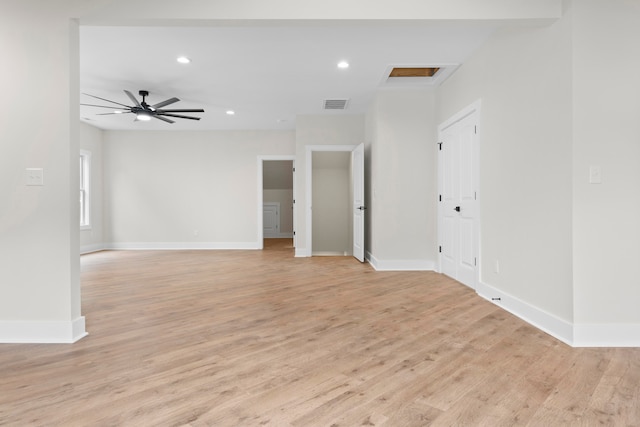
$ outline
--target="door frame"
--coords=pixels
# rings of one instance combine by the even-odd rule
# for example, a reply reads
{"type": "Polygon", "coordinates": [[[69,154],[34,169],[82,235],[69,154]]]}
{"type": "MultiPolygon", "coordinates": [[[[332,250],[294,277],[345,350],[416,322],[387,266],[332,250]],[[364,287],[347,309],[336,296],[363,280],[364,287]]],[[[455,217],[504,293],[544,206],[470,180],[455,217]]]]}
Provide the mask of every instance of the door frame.
{"type": "MultiPolygon", "coordinates": [[[[263,211],[263,184],[263,163],[266,161],[291,161],[294,172],[296,155],[259,155],[257,158],[257,237],[258,235],[257,249],[261,250],[264,249],[263,211]]],[[[296,206],[294,202],[293,207],[293,226],[294,232],[293,243],[294,249],[296,246],[296,239],[295,235],[296,225],[296,206]]],[[[295,200],[295,176],[293,182],[293,194],[295,200]]]]}
{"type": "Polygon", "coordinates": [[[310,145],[306,146],[305,161],[305,194],[305,222],[306,228],[305,232],[306,250],[306,257],[312,257],[312,211],[312,168],[312,155],[314,151],[335,152],[351,152],[359,146],[357,145],[310,145]]]}
{"type": "MultiPolygon", "coordinates": [[[[478,99],[455,114],[438,126],[438,142],[441,142],[441,135],[445,130],[464,119],[473,114],[477,115],[476,143],[473,149],[472,158],[474,172],[473,179],[475,183],[476,191],[476,209],[474,221],[473,239],[474,250],[477,260],[474,280],[473,289],[477,289],[481,277],[481,249],[480,242],[481,232],[480,209],[479,209],[481,197],[480,186],[480,158],[481,126],[479,125],[481,117],[481,100],[478,99]]],[[[437,225],[438,245],[441,244],[443,237],[442,222],[443,208],[441,203],[438,202],[437,217],[437,225]]],[[[442,156],[438,155],[438,162],[437,181],[438,195],[443,193],[442,171],[444,167],[442,163],[442,156]]],[[[442,256],[439,250],[438,253],[437,272],[442,273],[442,256]]]]}

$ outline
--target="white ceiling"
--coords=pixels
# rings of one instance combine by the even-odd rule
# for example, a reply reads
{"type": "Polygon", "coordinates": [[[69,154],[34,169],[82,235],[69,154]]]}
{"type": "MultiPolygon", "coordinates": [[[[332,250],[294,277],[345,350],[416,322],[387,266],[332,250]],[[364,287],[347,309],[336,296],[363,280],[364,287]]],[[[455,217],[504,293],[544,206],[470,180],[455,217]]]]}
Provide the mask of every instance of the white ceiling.
{"type": "MultiPolygon", "coordinates": [[[[148,104],[154,104],[175,96],[182,100],[165,108],[205,108],[200,121],[177,119],[175,124],[169,124],[156,119],[146,122],[134,121],[133,115],[95,115],[111,111],[106,109],[82,106],[80,113],[82,119],[95,126],[105,129],[209,130],[216,129],[294,129],[296,116],[300,114],[356,114],[365,112],[376,91],[389,85],[386,79],[391,66],[445,66],[444,72],[434,77],[436,83],[442,80],[469,56],[496,27],[489,24],[444,22],[422,23],[332,23],[294,24],[259,26],[252,25],[197,27],[128,27],[82,26],[80,32],[80,92],[132,105],[122,90],[126,89],[137,96],[139,90],[149,90],[148,104]],[[350,99],[346,111],[323,111],[323,100],[350,99]],[[181,55],[189,57],[193,62],[186,65],[177,63],[176,58],[181,55]],[[349,69],[339,69],[336,64],[344,59],[350,63],[349,69]],[[232,117],[226,114],[227,110],[236,111],[232,117]]],[[[81,94],[81,103],[105,105],[109,104],[81,94]]]]}

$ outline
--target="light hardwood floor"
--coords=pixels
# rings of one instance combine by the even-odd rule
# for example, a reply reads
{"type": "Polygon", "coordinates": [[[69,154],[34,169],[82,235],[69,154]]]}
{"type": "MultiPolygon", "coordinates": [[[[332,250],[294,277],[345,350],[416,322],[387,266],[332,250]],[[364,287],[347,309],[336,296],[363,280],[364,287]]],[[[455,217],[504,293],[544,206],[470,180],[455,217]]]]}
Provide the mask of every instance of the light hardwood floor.
{"type": "Polygon", "coordinates": [[[576,425],[640,426],[640,349],[573,349],[478,297],[472,290],[434,272],[379,272],[348,257],[294,258],[289,240],[271,240],[264,251],[108,251],[82,256],[82,306],[90,335],[72,345],[32,345],[0,344],[0,425],[21,426],[423,426],[547,426],[576,425]]]}

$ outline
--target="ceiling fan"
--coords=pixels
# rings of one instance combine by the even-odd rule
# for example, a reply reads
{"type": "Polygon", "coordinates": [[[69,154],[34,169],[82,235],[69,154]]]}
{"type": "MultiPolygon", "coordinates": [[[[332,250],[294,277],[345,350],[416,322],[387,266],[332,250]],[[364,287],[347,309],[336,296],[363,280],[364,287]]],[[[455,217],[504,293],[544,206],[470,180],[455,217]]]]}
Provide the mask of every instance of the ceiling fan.
{"type": "Polygon", "coordinates": [[[100,113],[97,115],[106,115],[132,113],[136,115],[136,121],[147,121],[154,118],[170,123],[175,123],[169,117],[196,120],[200,120],[200,117],[187,116],[174,113],[203,113],[204,109],[165,109],[161,108],[179,101],[179,98],[174,97],[150,106],[146,101],[149,92],[145,90],[140,90],[139,95],[143,97],[140,103],[130,91],[124,90],[125,93],[134,104],[133,106],[128,106],[124,104],[96,96],[84,93],[85,95],[121,106],[114,110],[117,107],[91,104],[85,104],[81,103],[80,105],[112,109],[115,111],[108,113],[100,113]]]}

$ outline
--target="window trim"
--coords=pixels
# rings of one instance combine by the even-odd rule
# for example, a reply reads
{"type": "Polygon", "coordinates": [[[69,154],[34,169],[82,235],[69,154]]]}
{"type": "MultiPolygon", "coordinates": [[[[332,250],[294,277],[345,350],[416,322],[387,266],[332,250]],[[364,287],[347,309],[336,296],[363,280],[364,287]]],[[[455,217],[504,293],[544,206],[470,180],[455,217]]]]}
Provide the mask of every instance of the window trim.
{"type": "Polygon", "coordinates": [[[87,150],[80,150],[79,179],[79,203],[80,219],[79,217],[80,230],[88,230],[92,229],[91,212],[91,152],[87,150]]]}

